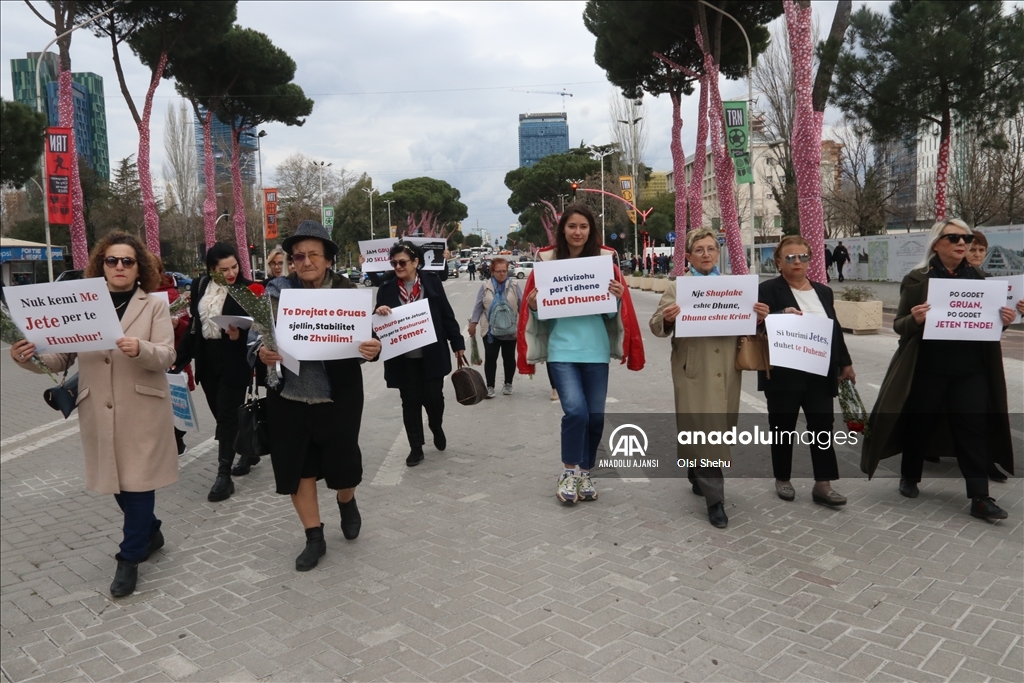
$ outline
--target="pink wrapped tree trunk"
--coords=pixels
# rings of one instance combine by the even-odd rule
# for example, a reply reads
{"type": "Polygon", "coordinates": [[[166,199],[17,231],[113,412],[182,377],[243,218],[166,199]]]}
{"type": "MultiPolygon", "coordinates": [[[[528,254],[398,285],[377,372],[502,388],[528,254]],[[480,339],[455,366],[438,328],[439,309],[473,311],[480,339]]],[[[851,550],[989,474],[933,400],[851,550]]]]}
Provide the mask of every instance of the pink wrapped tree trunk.
{"type": "Polygon", "coordinates": [[[251,265],[248,250],[248,241],[246,227],[246,217],[244,201],[242,191],[242,182],[240,164],[240,138],[241,130],[234,130],[232,134],[232,158],[231,169],[233,192],[235,237],[241,259],[241,272],[246,279],[252,280],[251,265]]]}
{"type": "Polygon", "coordinates": [[[684,228],[687,220],[687,206],[685,168],[685,155],[681,141],[681,133],[683,125],[680,109],[680,97],[678,93],[672,93],[670,97],[672,102],[672,128],[670,148],[672,156],[675,191],[675,201],[674,205],[675,213],[676,238],[673,253],[674,265],[672,275],[681,276],[685,274],[685,265],[686,243],[684,228]]]}
{"type": "Polygon", "coordinates": [[[203,208],[204,220],[205,245],[208,250],[216,242],[217,202],[214,158],[211,134],[213,112],[211,108],[202,119],[204,142],[204,169],[206,192],[203,208]]]}
{"type": "Polygon", "coordinates": [[[70,231],[73,265],[80,269],[86,267],[89,254],[84,216],[84,205],[78,161],[77,144],[74,123],[74,105],[71,72],[62,68],[58,77],[58,119],[60,126],[71,129],[69,148],[71,179],[71,198],[72,220],[70,231]]]}
{"type": "Polygon", "coordinates": [[[796,92],[796,108],[792,138],[793,162],[797,185],[798,207],[801,234],[810,244],[812,258],[808,272],[809,279],[822,283],[827,281],[824,258],[824,217],[821,187],[821,147],[823,112],[816,112],[813,107],[812,88],[813,83],[812,64],[813,51],[812,28],[812,11],[809,5],[804,9],[791,0],[783,0],[793,66],[794,85],[796,92]]]}
{"type": "Polygon", "coordinates": [[[541,203],[545,206],[547,210],[540,213],[540,220],[548,238],[548,246],[554,246],[556,242],[555,234],[559,218],[558,212],[552,203],[546,200],[541,200],[541,203]]]}
{"type": "Polygon", "coordinates": [[[150,164],[150,124],[154,95],[163,75],[168,59],[167,53],[163,52],[151,77],[151,81],[145,100],[141,120],[138,124],[139,138],[138,164],[137,165],[142,196],[146,243],[148,249],[156,255],[160,257],[160,236],[159,215],[156,208],[150,164]]]}
{"type": "Polygon", "coordinates": [[[936,221],[943,221],[947,216],[947,200],[946,195],[949,169],[950,141],[949,127],[947,123],[942,132],[940,143],[936,174],[935,205],[936,221]]]}
{"type": "Polygon", "coordinates": [[[707,107],[708,103],[708,95],[707,76],[703,75],[700,80],[700,89],[696,144],[692,175],[689,186],[689,224],[688,231],[700,229],[703,227],[703,179],[705,171],[707,156],[706,150],[709,127],[707,107]]]}

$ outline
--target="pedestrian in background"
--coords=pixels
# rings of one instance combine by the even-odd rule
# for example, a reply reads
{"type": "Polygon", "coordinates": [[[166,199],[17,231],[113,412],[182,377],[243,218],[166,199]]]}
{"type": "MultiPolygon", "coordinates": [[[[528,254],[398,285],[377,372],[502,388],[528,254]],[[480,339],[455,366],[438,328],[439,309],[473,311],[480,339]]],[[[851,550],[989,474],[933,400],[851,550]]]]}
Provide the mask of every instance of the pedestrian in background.
{"type": "Polygon", "coordinates": [[[491,261],[491,277],[482,283],[471,316],[468,332],[471,337],[475,337],[478,324],[481,328],[481,335],[485,348],[485,376],[488,398],[494,398],[497,364],[499,352],[503,360],[504,378],[503,395],[511,395],[513,390],[512,384],[516,368],[515,358],[518,317],[522,295],[517,284],[508,280],[509,262],[500,256],[491,261]]]}
{"type": "Polygon", "coordinates": [[[845,278],[843,272],[844,265],[851,260],[850,254],[842,241],[839,241],[832,255],[834,263],[836,264],[839,282],[843,282],[845,278]]]}
{"type": "MultiPolygon", "coordinates": [[[[735,360],[738,338],[734,336],[708,337],[675,337],[675,325],[681,311],[676,298],[678,280],[671,279],[650,322],[651,331],[658,337],[671,337],[671,363],[677,428],[679,432],[726,432],[737,425],[743,372],[736,369],[735,360]]],[[[694,493],[705,498],[710,523],[717,528],[725,528],[729,522],[724,507],[724,480],[722,467],[688,467],[687,475],[694,493]]],[[[687,234],[686,254],[691,265],[684,277],[711,277],[720,275],[717,265],[720,250],[715,232],[708,229],[698,229],[687,234]]],[[[731,461],[729,444],[699,446],[677,444],[677,458],[693,460],[701,459],[731,461]]],[[[768,313],[767,305],[757,302],[753,309],[760,325],[768,313]]]]}
{"type": "Polygon", "coordinates": [[[989,244],[984,234],[980,231],[974,229],[973,234],[973,241],[968,245],[969,247],[966,257],[968,262],[982,277],[987,279],[990,276],[981,268],[987,256],[989,244]]]}
{"type": "Polygon", "coordinates": [[[202,387],[210,409],[216,420],[215,436],[218,442],[218,462],[216,479],[207,496],[208,501],[215,502],[229,498],[235,491],[232,475],[239,476],[248,473],[251,462],[239,463],[239,468],[232,470],[235,453],[234,443],[238,430],[238,410],[244,400],[253,372],[247,360],[247,334],[232,325],[225,331],[213,318],[222,315],[246,316],[246,312],[230,295],[227,287],[219,284],[212,279],[213,272],[221,273],[229,285],[236,283],[246,286],[252,283],[239,274],[239,258],[236,246],[218,241],[206,251],[207,274],[193,281],[190,308],[192,323],[190,330],[178,348],[175,371],[180,371],[194,359],[196,380],[202,387]]]}
{"type": "MultiPolygon", "coordinates": [[[[802,236],[792,235],[783,238],[775,250],[773,258],[781,276],[759,283],[759,302],[767,304],[770,314],[816,315],[830,318],[833,322],[830,364],[827,376],[781,367],[772,367],[770,379],[765,372],[758,372],[758,390],[765,393],[770,427],[776,433],[794,430],[801,408],[805,414],[808,431],[832,433],[834,423],[833,400],[838,394],[838,383],[845,379],[855,380],[855,374],[842,331],[837,321],[832,290],[807,278],[807,270],[811,257],[810,245],[802,236]]],[[[840,478],[835,450],[830,438],[827,446],[821,446],[816,439],[810,447],[815,484],[812,490],[812,501],[833,507],[845,505],[848,499],[832,489],[831,482],[840,478]]],[[[773,439],[771,447],[773,469],[778,497],[789,502],[795,499],[795,491],[791,483],[793,442],[789,440],[773,439]]]]}
{"type": "MultiPolygon", "coordinates": [[[[164,271],[163,261],[157,256],[156,261],[157,271],[161,276],[160,285],[155,291],[165,293],[168,299],[168,305],[174,304],[180,296],[174,277],[164,271]]],[[[174,332],[174,342],[176,350],[181,343],[190,326],[191,319],[188,309],[183,309],[171,315],[171,321],[174,332]]],[[[186,432],[175,427],[174,431],[178,453],[181,456],[187,448],[183,438],[186,432]]],[[[194,378],[190,364],[185,366],[189,392],[194,391],[195,387],[194,378]]]]}
{"type": "MultiPolygon", "coordinates": [[[[871,477],[880,460],[902,452],[899,492],[907,498],[918,498],[925,455],[955,455],[964,478],[972,516],[991,521],[1009,517],[989,494],[988,466],[993,461],[1012,474],[1014,469],[1006,387],[1000,343],[962,340],[923,340],[923,330],[931,306],[927,301],[928,282],[933,278],[964,280],[984,279],[966,258],[974,236],[963,220],[947,219],[934,223],[922,262],[904,278],[893,329],[900,335],[899,346],[891,361],[870,418],[871,431],[863,444],[861,469],[871,477]]],[[[1002,325],[1009,325],[1016,315],[1013,309],[1001,307],[1002,325]]],[[[1024,310],[1024,301],[1017,303],[1018,310],[1024,310]]]]}
{"type": "MultiPolygon", "coordinates": [[[[360,359],[351,358],[325,361],[300,361],[300,371],[297,375],[282,366],[283,376],[267,394],[267,414],[271,456],[277,494],[289,495],[305,532],[306,545],[295,561],[296,571],[311,571],[327,551],[318,503],[317,480],[324,479],[328,489],[335,489],[343,535],[348,541],[357,538],[361,528],[361,516],[355,500],[355,490],[362,480],[361,450],[358,443],[364,399],[361,365],[364,360],[376,360],[382,346],[378,340],[372,339],[359,344],[360,359]]],[[[281,292],[288,289],[353,289],[357,286],[346,277],[331,270],[339,251],[326,229],[316,221],[306,219],[282,245],[296,267],[294,274],[272,281],[266,289],[276,318],[281,292]]],[[[249,334],[251,360],[273,368],[283,357],[265,346],[260,335],[253,329],[249,334]]]]}
{"type": "Polygon", "coordinates": [[[831,269],[833,265],[834,260],[831,252],[826,246],[824,249],[824,256],[826,271],[827,282],[831,282],[831,269]]]}
{"type": "MultiPolygon", "coordinates": [[[[173,484],[178,480],[178,462],[173,431],[173,413],[165,371],[175,361],[174,337],[167,306],[159,297],[149,295],[159,287],[160,275],[156,261],[137,237],[121,232],[112,232],[103,237],[92,251],[84,277],[104,277],[124,333],[113,350],[41,355],[41,360],[54,372],[64,371],[77,361],[79,365],[78,411],[87,489],[100,494],[113,494],[124,515],[122,543],[116,556],[117,568],[110,589],[112,597],[122,597],[135,592],[139,565],[165,544],[160,521],[155,515],[155,490],[173,484]]],[[[11,356],[22,368],[41,372],[31,361],[36,346],[24,339],[11,346],[11,356]]]]}
{"type": "Polygon", "coordinates": [[[265,286],[272,280],[283,275],[287,275],[286,269],[287,255],[282,247],[279,245],[273,248],[267,255],[267,278],[261,283],[265,286]]]}
{"type": "Polygon", "coordinates": [[[411,450],[406,460],[407,466],[416,466],[424,460],[423,446],[425,442],[422,415],[425,408],[434,445],[440,452],[445,450],[447,442],[443,427],[444,400],[443,391],[444,377],[452,372],[450,348],[461,362],[464,356],[465,342],[441,281],[433,272],[418,270],[422,261],[420,250],[409,242],[399,242],[389,251],[395,277],[385,281],[378,290],[375,313],[388,316],[394,308],[424,299],[428,301],[437,341],[429,345],[413,350],[384,362],[385,380],[388,388],[399,388],[403,410],[403,420],[411,450]]]}
{"type": "MultiPolygon", "coordinates": [[[[537,363],[546,363],[564,413],[561,422],[561,461],[564,469],[558,479],[556,497],[565,504],[574,504],[580,500],[597,500],[598,494],[590,476],[603,433],[610,358],[622,359],[629,369],[639,371],[644,365],[643,343],[633,306],[617,266],[613,265],[613,278],[606,289],[618,302],[616,312],[543,320],[538,319],[535,273],[531,272],[524,291],[524,300],[527,307],[520,316],[518,333],[519,369],[524,374],[533,375],[537,363]]],[[[606,255],[610,258],[610,248],[602,247],[593,215],[583,204],[567,207],[558,223],[554,246],[539,250],[538,260],[546,261],[606,255]]]]}

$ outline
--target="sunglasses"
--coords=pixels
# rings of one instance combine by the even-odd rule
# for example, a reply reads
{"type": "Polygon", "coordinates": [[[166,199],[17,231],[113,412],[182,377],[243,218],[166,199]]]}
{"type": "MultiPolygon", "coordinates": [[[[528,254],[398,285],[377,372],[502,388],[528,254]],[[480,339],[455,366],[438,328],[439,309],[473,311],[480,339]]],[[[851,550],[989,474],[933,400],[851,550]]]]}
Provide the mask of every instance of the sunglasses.
{"type": "Polygon", "coordinates": [[[793,254],[787,255],[783,258],[787,264],[794,264],[798,260],[803,263],[808,263],[811,258],[810,254],[804,253],[802,254],[793,254]]]}
{"type": "Polygon", "coordinates": [[[945,234],[940,236],[940,239],[946,239],[949,243],[954,245],[959,243],[961,239],[967,244],[971,244],[974,240],[974,235],[954,233],[955,234],[945,234]]]}
{"type": "Polygon", "coordinates": [[[297,264],[301,264],[308,258],[310,261],[317,260],[324,255],[317,252],[312,252],[308,254],[298,253],[292,254],[292,261],[297,264]]]}
{"type": "Polygon", "coordinates": [[[391,259],[390,264],[395,268],[401,267],[403,268],[408,265],[412,261],[409,259],[391,259]]]}
{"type": "Polygon", "coordinates": [[[115,268],[120,261],[124,268],[129,269],[135,266],[137,262],[136,258],[128,257],[117,257],[109,256],[104,258],[104,264],[111,268],[115,268]]]}

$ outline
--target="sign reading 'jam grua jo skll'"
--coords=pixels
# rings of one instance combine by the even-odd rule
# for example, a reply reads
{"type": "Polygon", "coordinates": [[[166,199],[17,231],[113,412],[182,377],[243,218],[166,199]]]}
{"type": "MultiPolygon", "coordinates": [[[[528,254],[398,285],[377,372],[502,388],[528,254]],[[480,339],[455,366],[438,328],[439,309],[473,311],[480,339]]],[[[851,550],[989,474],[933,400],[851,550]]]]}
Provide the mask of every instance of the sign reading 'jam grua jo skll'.
{"type": "Polygon", "coordinates": [[[371,290],[339,289],[315,290],[287,289],[282,291],[279,301],[275,335],[279,348],[297,360],[303,361],[360,358],[359,344],[372,338],[370,319],[372,303],[371,290]]]}
{"type": "Polygon", "coordinates": [[[614,276],[612,258],[603,255],[599,256],[536,262],[534,268],[535,283],[537,290],[537,315],[540,320],[596,314],[614,313],[618,310],[618,301],[609,291],[609,286],[614,276]]]}
{"type": "Polygon", "coordinates": [[[46,164],[47,185],[46,190],[50,224],[71,225],[72,219],[70,185],[71,179],[71,164],[77,162],[70,155],[71,128],[49,127],[47,131],[45,160],[46,164]]]}
{"type": "Polygon", "coordinates": [[[931,278],[928,282],[927,302],[931,305],[924,322],[923,340],[934,340],[1000,341],[1002,333],[1002,322],[999,309],[1006,304],[1007,285],[1004,281],[931,278]]]}
{"type": "Polygon", "coordinates": [[[831,343],[834,330],[834,321],[824,316],[808,314],[773,314],[764,319],[769,343],[769,361],[771,365],[799,370],[827,377],[830,365],[831,343]]]}
{"type": "Polygon", "coordinates": [[[675,325],[675,337],[703,337],[745,335],[756,334],[756,315],[753,309],[758,297],[758,275],[734,275],[707,277],[681,277],[676,280],[677,303],[680,307],[680,313],[675,325]]]}
{"type": "Polygon", "coordinates": [[[388,360],[413,350],[424,347],[437,341],[428,300],[421,300],[392,309],[391,315],[383,316],[374,314],[372,319],[373,329],[382,345],[380,360],[388,360]]]}
{"type": "Polygon", "coordinates": [[[390,250],[398,241],[397,239],[390,238],[369,240],[358,241],[359,251],[364,258],[361,269],[363,273],[376,272],[385,272],[391,270],[390,259],[390,250]]]}
{"type": "Polygon", "coordinates": [[[104,278],[89,278],[80,280],[17,286],[7,290],[8,305],[13,320],[28,340],[36,346],[37,353],[66,353],[116,349],[116,341],[124,334],[104,278]]]}

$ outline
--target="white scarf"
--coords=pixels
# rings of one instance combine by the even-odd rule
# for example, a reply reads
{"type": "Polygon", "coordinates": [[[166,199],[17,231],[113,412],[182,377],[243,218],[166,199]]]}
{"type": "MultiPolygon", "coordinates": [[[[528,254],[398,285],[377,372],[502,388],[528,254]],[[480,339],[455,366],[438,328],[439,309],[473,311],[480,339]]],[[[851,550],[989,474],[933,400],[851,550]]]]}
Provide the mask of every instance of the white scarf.
{"type": "Polygon", "coordinates": [[[199,310],[202,334],[205,339],[210,340],[223,338],[220,326],[211,319],[222,314],[225,301],[228,294],[228,289],[211,280],[199,304],[199,310]]]}

